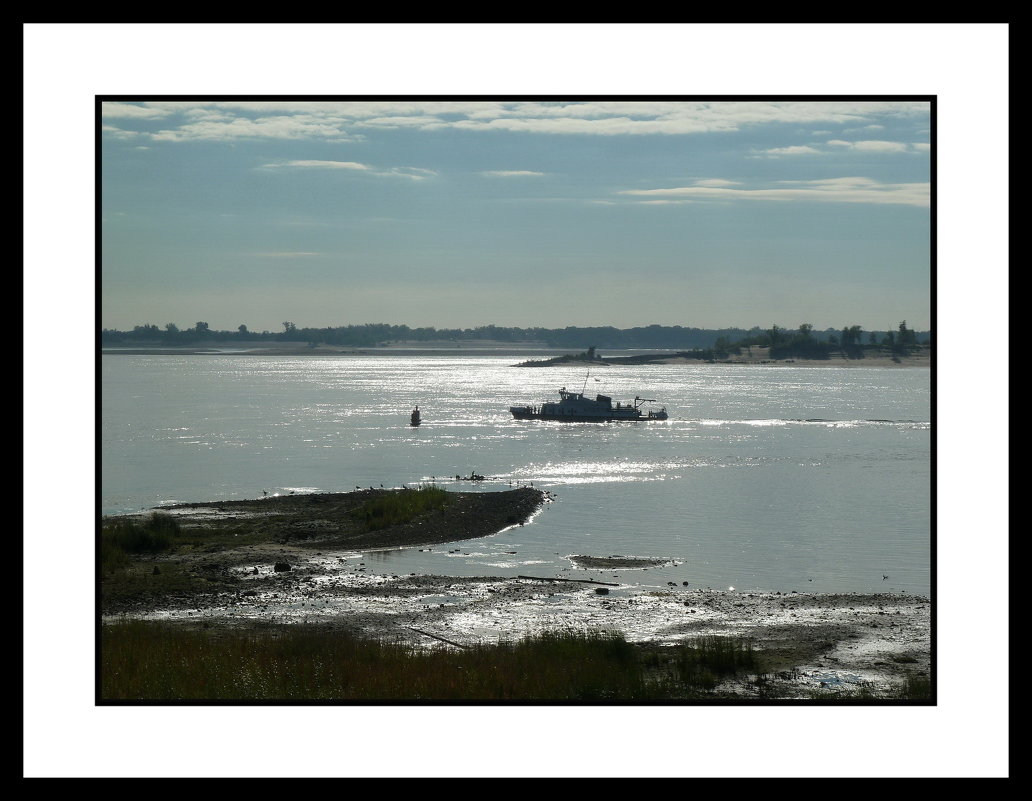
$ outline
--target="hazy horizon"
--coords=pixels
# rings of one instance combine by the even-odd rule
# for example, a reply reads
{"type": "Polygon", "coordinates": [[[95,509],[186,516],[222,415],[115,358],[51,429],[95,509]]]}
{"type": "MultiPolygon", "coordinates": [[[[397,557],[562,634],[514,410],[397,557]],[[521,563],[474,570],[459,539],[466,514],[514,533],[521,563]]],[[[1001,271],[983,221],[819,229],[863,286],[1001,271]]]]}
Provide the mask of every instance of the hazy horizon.
{"type": "MultiPolygon", "coordinates": [[[[431,329],[445,333],[449,331],[473,331],[480,327],[492,326],[502,329],[511,329],[554,331],[569,327],[581,329],[610,328],[623,331],[649,327],[654,324],[621,327],[603,323],[574,326],[535,326],[523,325],[501,326],[490,322],[476,325],[456,326],[437,326],[433,325],[417,326],[402,322],[390,322],[381,320],[368,323],[340,323],[328,325],[309,325],[300,320],[292,320],[297,329],[313,329],[317,330],[356,327],[367,325],[407,326],[410,330],[431,329]]],[[[795,325],[783,325],[778,321],[766,324],[720,326],[716,327],[673,324],[669,325],[657,324],[665,328],[681,327],[687,329],[710,331],[738,330],[749,331],[756,329],[769,330],[773,324],[788,331],[798,330],[799,326],[808,322],[807,320],[795,325]]],[[[896,331],[900,322],[906,322],[908,329],[927,334],[931,329],[919,329],[910,324],[910,320],[901,320],[881,328],[869,327],[858,323],[864,333],[876,332],[896,331]]],[[[248,332],[253,334],[284,333],[285,326],[282,322],[277,328],[257,329],[247,326],[248,332]]],[[[131,332],[136,326],[158,325],[152,320],[139,322],[126,328],[104,330],[131,332]]],[[[209,330],[218,333],[236,333],[239,327],[219,328],[209,324],[209,330]]],[[[197,322],[180,324],[176,321],[170,321],[182,332],[194,328],[197,322]]],[[[826,331],[841,331],[844,326],[830,326],[823,328],[814,326],[813,331],[822,333],[826,331]]],[[[164,330],[164,325],[159,325],[159,329],[164,330]]]]}

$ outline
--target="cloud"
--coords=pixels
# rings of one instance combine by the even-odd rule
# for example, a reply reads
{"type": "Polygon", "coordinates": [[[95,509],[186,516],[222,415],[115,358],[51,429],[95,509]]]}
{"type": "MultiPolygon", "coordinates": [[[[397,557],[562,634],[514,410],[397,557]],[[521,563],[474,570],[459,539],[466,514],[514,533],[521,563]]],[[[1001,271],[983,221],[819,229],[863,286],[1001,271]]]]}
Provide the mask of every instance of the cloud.
{"type": "Polygon", "coordinates": [[[546,173],[536,171],[524,170],[491,170],[487,171],[481,171],[479,174],[490,177],[512,177],[535,176],[544,176],[546,173]]]}
{"type": "Polygon", "coordinates": [[[357,162],[345,161],[315,160],[292,160],[292,161],[269,163],[260,166],[268,168],[290,168],[323,169],[370,170],[369,166],[357,162]]]}
{"type": "Polygon", "coordinates": [[[852,148],[859,151],[876,152],[906,152],[907,148],[906,143],[877,140],[867,140],[852,143],[852,148]]]}
{"type": "Polygon", "coordinates": [[[929,148],[905,143],[882,140],[871,140],[849,141],[841,139],[829,139],[824,144],[824,148],[807,145],[790,146],[774,148],[754,152],[754,156],[774,157],[787,156],[824,155],[837,150],[845,149],[860,153],[885,154],[927,152],[929,148]]]}
{"type": "Polygon", "coordinates": [[[843,177],[809,181],[779,181],[776,186],[760,188],[730,188],[697,183],[689,186],[668,188],[624,190],[617,194],[632,196],[637,202],[738,201],[861,203],[872,204],[892,204],[928,207],[930,200],[930,183],[884,183],[864,177],[843,177]]]}
{"type": "Polygon", "coordinates": [[[543,127],[546,120],[565,121],[571,130],[615,131],[669,133],[736,129],[748,124],[778,122],[795,124],[820,120],[831,122],[861,122],[873,115],[928,113],[928,103],[811,102],[734,102],[635,101],[589,102],[575,103],[550,103],[532,102],[492,105],[469,119],[497,125],[504,119],[518,119],[543,127]],[[575,121],[601,123],[595,127],[575,125],[575,121]]]}
{"type": "Polygon", "coordinates": [[[926,118],[931,104],[924,102],[758,102],[633,101],[542,102],[494,101],[295,101],[158,101],[138,104],[104,103],[107,114],[142,122],[161,118],[170,123],[161,131],[147,133],[159,141],[224,140],[262,137],[284,139],[311,138],[350,141],[360,138],[354,129],[390,129],[500,131],[542,134],[617,136],[622,135],[671,135],[734,131],[750,126],[769,124],[819,125],[850,124],[860,129],[878,125],[874,117],[926,118]]]}
{"type": "Polygon", "coordinates": [[[379,117],[362,120],[359,124],[371,127],[388,128],[411,127],[442,127],[448,124],[446,120],[432,115],[417,115],[406,117],[402,116],[388,117],[379,117]]]}
{"type": "Polygon", "coordinates": [[[352,138],[338,121],[319,115],[301,114],[251,118],[221,114],[208,114],[181,125],[149,134],[157,141],[217,140],[229,141],[242,138],[249,139],[261,138],[286,139],[319,138],[346,141],[352,138]]]}
{"type": "Polygon", "coordinates": [[[101,103],[101,113],[103,117],[108,118],[156,119],[168,116],[170,112],[167,110],[150,106],[145,106],[109,101],[101,103]]]}
{"type": "Polygon", "coordinates": [[[116,126],[108,125],[102,125],[101,129],[104,134],[121,139],[128,139],[137,137],[139,135],[137,132],[125,130],[116,126]]]}
{"type": "Polygon", "coordinates": [[[370,175],[407,178],[413,180],[422,180],[437,175],[436,170],[414,167],[400,167],[378,168],[357,162],[347,161],[319,160],[291,160],[282,162],[274,162],[263,164],[260,168],[277,169],[305,169],[328,170],[343,170],[364,172],[370,175]]]}
{"type": "Polygon", "coordinates": [[[418,181],[433,177],[437,175],[437,171],[431,169],[414,167],[393,167],[379,170],[374,173],[379,176],[392,177],[400,177],[418,181]]]}
{"type": "Polygon", "coordinates": [[[772,148],[761,152],[761,154],[770,156],[793,155],[805,155],[818,154],[822,152],[810,146],[786,146],[788,147],[772,148]]]}
{"type": "Polygon", "coordinates": [[[876,140],[848,141],[836,139],[827,141],[827,145],[846,148],[856,151],[878,153],[900,153],[909,151],[906,143],[881,140],[876,140]]]}

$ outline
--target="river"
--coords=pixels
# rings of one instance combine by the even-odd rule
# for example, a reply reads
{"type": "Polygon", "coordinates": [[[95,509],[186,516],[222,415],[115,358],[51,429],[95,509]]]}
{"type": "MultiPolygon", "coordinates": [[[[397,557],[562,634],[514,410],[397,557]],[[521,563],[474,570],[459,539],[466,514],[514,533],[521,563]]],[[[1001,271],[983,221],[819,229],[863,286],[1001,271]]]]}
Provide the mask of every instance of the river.
{"type": "Polygon", "coordinates": [[[492,491],[527,483],[556,495],[531,523],[484,539],[367,555],[390,572],[456,575],[572,575],[571,556],[632,556],[665,560],[665,565],[641,570],[580,570],[578,574],[650,587],[677,586],[764,591],[929,593],[931,577],[932,407],[930,369],[916,368],[693,364],[597,367],[516,368],[527,353],[442,353],[389,352],[310,356],[105,354],[101,357],[100,512],[114,514],[176,503],[433,483],[448,489],[492,491]],[[636,396],[653,398],[670,413],[667,421],[605,424],[514,421],[508,407],[557,399],[560,386],[627,402],[636,396]],[[408,414],[418,404],[424,424],[411,428],[408,414]],[[473,473],[486,477],[480,483],[462,480],[473,473]]]}

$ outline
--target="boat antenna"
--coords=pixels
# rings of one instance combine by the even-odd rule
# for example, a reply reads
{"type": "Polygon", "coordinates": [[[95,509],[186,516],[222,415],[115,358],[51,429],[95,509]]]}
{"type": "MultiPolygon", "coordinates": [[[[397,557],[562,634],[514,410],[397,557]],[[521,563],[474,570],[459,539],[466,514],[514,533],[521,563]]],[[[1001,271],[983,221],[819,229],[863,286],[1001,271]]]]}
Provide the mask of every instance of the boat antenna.
{"type": "Polygon", "coordinates": [[[581,392],[582,396],[586,388],[587,381],[590,376],[590,367],[587,372],[587,373],[584,384],[582,387],[582,394],[581,392]]]}

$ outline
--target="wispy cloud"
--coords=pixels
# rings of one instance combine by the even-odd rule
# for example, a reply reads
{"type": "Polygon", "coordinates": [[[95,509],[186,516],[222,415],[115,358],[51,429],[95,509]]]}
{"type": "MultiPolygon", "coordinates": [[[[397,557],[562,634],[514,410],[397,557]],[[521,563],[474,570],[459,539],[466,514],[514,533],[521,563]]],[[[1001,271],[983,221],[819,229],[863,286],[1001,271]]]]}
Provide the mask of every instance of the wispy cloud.
{"type": "Polygon", "coordinates": [[[413,167],[392,167],[390,168],[378,170],[374,174],[382,176],[407,178],[412,180],[421,181],[435,176],[439,173],[432,169],[413,167]]]}
{"type": "Polygon", "coordinates": [[[871,204],[896,204],[927,207],[930,201],[930,185],[926,183],[885,183],[862,177],[843,177],[809,181],[780,181],[769,187],[743,188],[720,187],[698,183],[687,186],[667,188],[624,190],[618,194],[632,196],[637,202],[654,203],[717,201],[723,202],[746,201],[862,203],[871,204]]]}
{"type": "Polygon", "coordinates": [[[900,153],[909,151],[907,143],[879,140],[865,140],[857,141],[829,140],[827,144],[835,147],[846,148],[856,151],[878,153],[900,153]]]}
{"type": "Polygon", "coordinates": [[[140,135],[136,132],[123,129],[116,126],[106,124],[101,126],[103,133],[107,135],[122,139],[136,138],[140,135]]]}
{"type": "Polygon", "coordinates": [[[267,163],[260,166],[267,168],[285,168],[316,169],[337,170],[341,169],[350,170],[370,170],[371,168],[367,165],[356,162],[348,161],[316,160],[291,160],[291,161],[267,163]]]}
{"type": "Polygon", "coordinates": [[[702,179],[698,180],[693,183],[694,186],[722,187],[739,185],[742,182],[716,178],[712,178],[710,179],[702,179]]]}
{"type": "Polygon", "coordinates": [[[925,153],[930,148],[904,142],[881,140],[865,140],[851,141],[840,139],[830,139],[821,144],[813,144],[779,147],[754,151],[751,156],[771,158],[799,156],[821,156],[838,153],[847,150],[857,153],[884,154],[907,153],[925,153]]]}
{"type": "Polygon", "coordinates": [[[275,139],[304,139],[308,138],[329,139],[335,141],[349,141],[353,139],[338,121],[321,115],[299,114],[251,118],[226,114],[203,114],[199,120],[195,118],[177,127],[163,130],[149,134],[155,141],[225,140],[268,138],[275,139]]]}
{"type": "Polygon", "coordinates": [[[405,166],[399,167],[378,168],[370,165],[351,161],[317,160],[288,160],[290,161],[274,162],[259,165],[265,169],[335,170],[357,171],[376,176],[407,178],[413,180],[422,180],[437,175],[436,171],[431,169],[405,166]]]}
{"type": "Polygon", "coordinates": [[[818,154],[822,151],[810,146],[785,146],[787,147],[773,148],[761,151],[762,154],[772,156],[780,156],[807,155],[818,154]]]}
{"type": "Polygon", "coordinates": [[[104,118],[156,119],[165,117],[172,113],[168,110],[148,105],[140,105],[117,102],[102,102],[101,107],[101,113],[104,118]]]}
{"type": "Polygon", "coordinates": [[[927,117],[930,104],[918,102],[683,102],[679,101],[551,102],[475,102],[425,101],[336,102],[312,101],[229,101],[104,103],[104,114],[143,125],[154,120],[165,121],[162,130],[140,130],[157,141],[226,140],[249,138],[354,140],[362,138],[357,129],[400,129],[438,130],[446,128],[470,131],[507,131],[533,134],[646,135],[671,135],[734,131],[751,126],[776,123],[812,126],[849,125],[858,130],[879,126],[873,120],[887,115],[899,119],[927,117]]]}

